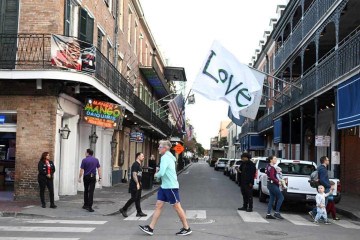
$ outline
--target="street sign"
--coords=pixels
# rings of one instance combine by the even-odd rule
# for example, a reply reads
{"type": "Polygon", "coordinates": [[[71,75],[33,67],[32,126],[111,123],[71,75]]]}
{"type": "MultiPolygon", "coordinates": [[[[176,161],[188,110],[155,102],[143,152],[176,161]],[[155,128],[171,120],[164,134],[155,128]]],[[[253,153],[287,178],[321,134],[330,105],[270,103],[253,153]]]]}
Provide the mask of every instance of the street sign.
{"type": "Polygon", "coordinates": [[[177,145],[173,147],[173,149],[177,154],[181,154],[185,149],[184,148],[181,144],[177,144],[177,145]]]}

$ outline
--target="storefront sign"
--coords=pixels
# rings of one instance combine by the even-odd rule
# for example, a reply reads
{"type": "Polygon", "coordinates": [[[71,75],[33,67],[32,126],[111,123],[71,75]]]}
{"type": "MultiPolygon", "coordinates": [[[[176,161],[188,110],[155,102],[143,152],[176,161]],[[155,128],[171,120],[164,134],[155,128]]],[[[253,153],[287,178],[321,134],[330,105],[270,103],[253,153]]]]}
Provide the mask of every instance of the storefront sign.
{"type": "Polygon", "coordinates": [[[0,115],[0,124],[4,124],[5,122],[5,116],[4,115],[0,115]]]}
{"type": "Polygon", "coordinates": [[[143,143],[144,141],[144,134],[141,132],[131,132],[130,135],[130,142],[132,142],[143,143]]]}
{"type": "Polygon", "coordinates": [[[331,137],[329,136],[324,136],[318,135],[316,136],[315,137],[315,146],[322,147],[329,147],[331,142],[331,137]]]}
{"type": "Polygon", "coordinates": [[[125,108],[119,105],[107,102],[91,99],[87,99],[86,104],[84,110],[84,119],[87,123],[98,126],[106,128],[118,128],[122,124],[125,108]]]}

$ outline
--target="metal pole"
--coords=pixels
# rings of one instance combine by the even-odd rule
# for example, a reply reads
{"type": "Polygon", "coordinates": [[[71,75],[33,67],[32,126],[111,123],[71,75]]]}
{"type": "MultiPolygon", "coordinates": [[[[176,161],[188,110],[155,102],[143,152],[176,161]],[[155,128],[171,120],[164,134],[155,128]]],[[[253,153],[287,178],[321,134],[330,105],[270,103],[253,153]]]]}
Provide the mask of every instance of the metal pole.
{"type": "MultiPolygon", "coordinates": [[[[314,99],[315,107],[315,114],[314,112],[315,120],[315,126],[314,133],[315,137],[317,136],[318,124],[318,98],[316,98],[314,99]]],[[[315,151],[314,156],[314,161],[317,162],[318,162],[317,157],[317,148],[318,147],[314,146],[315,151]]]]}
{"type": "Polygon", "coordinates": [[[290,82],[288,82],[280,78],[274,76],[270,74],[259,70],[253,67],[249,66],[248,66],[249,68],[261,73],[266,75],[270,77],[285,83],[290,85],[296,88],[301,91],[302,91],[302,85],[298,86],[290,82]]]}
{"type": "MultiPolygon", "coordinates": [[[[334,111],[334,117],[335,129],[334,134],[335,132],[334,141],[334,151],[339,151],[339,132],[338,132],[336,123],[337,121],[337,110],[336,112],[337,104],[336,106],[337,100],[337,87],[334,87],[334,102],[335,106],[334,111]]],[[[334,177],[336,178],[340,178],[340,165],[338,164],[334,165],[334,177]]],[[[332,159],[331,159],[332,161],[334,160],[332,159]]]]}
{"type": "Polygon", "coordinates": [[[289,159],[292,159],[292,112],[290,112],[289,115],[289,159]]]}

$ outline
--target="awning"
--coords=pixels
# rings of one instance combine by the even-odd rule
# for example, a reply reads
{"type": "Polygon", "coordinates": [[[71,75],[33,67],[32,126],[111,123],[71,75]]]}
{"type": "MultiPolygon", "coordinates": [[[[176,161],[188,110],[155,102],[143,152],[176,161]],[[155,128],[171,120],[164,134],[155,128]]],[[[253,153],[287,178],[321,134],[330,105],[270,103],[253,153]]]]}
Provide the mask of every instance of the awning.
{"type": "Polygon", "coordinates": [[[183,81],[183,82],[187,81],[185,71],[185,69],[181,67],[165,67],[164,72],[165,78],[169,81],[183,81]]]}
{"type": "Polygon", "coordinates": [[[281,142],[282,140],[282,119],[281,117],[275,120],[274,121],[274,143],[276,144],[281,142]]]}
{"type": "Polygon", "coordinates": [[[156,71],[155,68],[151,67],[140,67],[140,70],[149,83],[153,88],[156,94],[161,98],[166,96],[170,94],[170,89],[167,83],[166,82],[164,77],[161,72],[156,71]]]}
{"type": "Polygon", "coordinates": [[[248,134],[241,139],[241,147],[242,151],[247,151],[264,150],[265,148],[265,137],[259,134],[248,134]]]}
{"type": "Polygon", "coordinates": [[[337,110],[337,129],[341,129],[348,128],[360,125],[360,96],[359,92],[360,86],[360,74],[358,74],[338,86],[337,95],[336,112],[337,110]]]}

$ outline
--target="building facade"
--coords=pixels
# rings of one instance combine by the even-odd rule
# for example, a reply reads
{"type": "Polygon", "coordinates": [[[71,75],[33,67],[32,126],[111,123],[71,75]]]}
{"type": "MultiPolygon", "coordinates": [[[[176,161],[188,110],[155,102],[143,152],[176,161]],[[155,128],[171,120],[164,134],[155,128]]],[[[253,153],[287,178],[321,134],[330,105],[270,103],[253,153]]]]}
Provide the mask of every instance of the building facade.
{"type": "Polygon", "coordinates": [[[359,193],[360,166],[356,161],[359,151],[359,106],[353,103],[360,101],[355,89],[359,89],[360,51],[360,38],[359,29],[360,17],[357,13],[360,2],[355,0],[291,0],[282,13],[265,44],[252,60],[255,67],[276,76],[265,83],[274,88],[263,92],[270,97],[264,113],[260,113],[255,121],[246,123],[243,128],[244,137],[250,130],[262,136],[265,143],[261,153],[267,155],[271,153],[289,159],[301,159],[313,161],[319,164],[319,158],[324,155],[329,156],[331,163],[329,169],[330,175],[341,179],[343,191],[351,193],[359,193]],[[263,67],[264,62],[267,67],[263,67]],[[248,129],[246,134],[244,129],[248,129]]]}
{"type": "Polygon", "coordinates": [[[173,80],[186,81],[184,68],[167,66],[158,48],[147,23],[139,1],[135,0],[51,0],[45,5],[39,0],[5,0],[0,3],[1,22],[0,27],[0,158],[1,164],[0,173],[5,179],[0,182],[4,190],[12,193],[15,199],[37,196],[37,164],[42,152],[49,151],[57,169],[54,180],[56,199],[61,195],[74,195],[83,185],[76,183],[80,164],[87,148],[93,148],[103,169],[102,186],[110,186],[128,178],[129,168],[134,161],[136,152],[143,152],[147,160],[153,153],[158,159],[157,144],[159,140],[180,134],[170,123],[166,103],[161,100],[170,98],[174,93],[173,80]],[[84,106],[89,99],[120,105],[124,109],[121,116],[122,124],[115,127],[105,127],[88,124],[84,119],[84,106]],[[63,129],[70,129],[69,138],[63,139],[63,129]]]}

